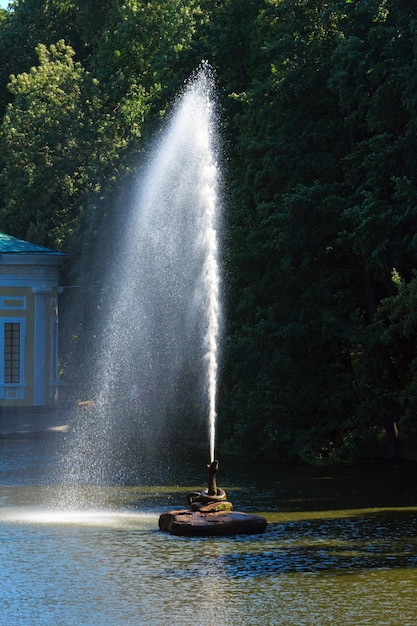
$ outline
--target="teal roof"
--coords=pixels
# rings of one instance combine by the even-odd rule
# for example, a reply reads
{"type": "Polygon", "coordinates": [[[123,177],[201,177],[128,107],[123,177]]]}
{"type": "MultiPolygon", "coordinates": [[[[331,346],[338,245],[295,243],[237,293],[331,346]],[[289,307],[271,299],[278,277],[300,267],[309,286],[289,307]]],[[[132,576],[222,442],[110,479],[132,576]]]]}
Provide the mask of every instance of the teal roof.
{"type": "Polygon", "coordinates": [[[54,251],[54,250],[41,246],[36,245],[14,237],[1,232],[0,233],[0,254],[6,253],[39,254],[46,254],[60,256],[65,256],[64,253],[54,251]]]}

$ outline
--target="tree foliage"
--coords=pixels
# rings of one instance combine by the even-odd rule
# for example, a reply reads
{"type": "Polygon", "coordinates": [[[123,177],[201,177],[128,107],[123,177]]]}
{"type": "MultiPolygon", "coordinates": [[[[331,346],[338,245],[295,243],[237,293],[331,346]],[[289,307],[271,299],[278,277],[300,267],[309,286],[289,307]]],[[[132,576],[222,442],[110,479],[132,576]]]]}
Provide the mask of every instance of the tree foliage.
{"type": "MultiPolygon", "coordinates": [[[[404,410],[404,382],[398,370],[398,357],[385,312],[385,331],[381,320],[382,312],[400,302],[401,296],[393,296],[392,271],[409,281],[415,266],[415,187],[412,142],[414,124],[413,69],[415,62],[415,11],[409,3],[368,2],[272,1],[260,3],[248,29],[251,62],[247,81],[239,93],[231,93],[233,118],[232,199],[233,211],[230,218],[229,253],[233,273],[227,360],[231,377],[225,392],[224,436],[245,451],[253,447],[275,457],[321,461],[337,460],[357,454],[378,433],[394,438],[404,410]]],[[[254,3],[247,3],[249,17],[254,3]]]]}

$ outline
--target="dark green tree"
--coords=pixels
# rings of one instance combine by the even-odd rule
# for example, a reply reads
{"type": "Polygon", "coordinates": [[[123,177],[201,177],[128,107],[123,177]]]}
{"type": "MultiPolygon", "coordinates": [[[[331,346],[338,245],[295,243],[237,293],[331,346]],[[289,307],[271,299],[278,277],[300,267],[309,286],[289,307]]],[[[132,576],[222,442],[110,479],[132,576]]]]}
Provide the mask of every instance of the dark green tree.
{"type": "MultiPolygon", "coordinates": [[[[11,77],[9,88],[14,97],[14,102],[9,104],[1,126],[4,166],[1,173],[4,206],[0,216],[2,228],[18,236],[62,250],[80,220],[82,212],[82,202],[86,192],[96,189],[103,176],[103,169],[108,176],[114,169],[127,140],[119,119],[110,120],[101,110],[100,90],[97,81],[73,60],[74,51],[62,41],[48,48],[42,44],[36,47],[40,63],[29,72],[11,77]]],[[[135,106],[140,109],[139,98],[135,106]]],[[[121,101],[120,110],[125,105],[121,101]]]]}
{"type": "Polygon", "coordinates": [[[224,424],[232,445],[251,445],[272,455],[313,460],[335,458],[356,453],[359,445],[381,427],[392,438],[399,415],[402,383],[393,358],[381,336],[381,322],[375,317],[380,305],[393,294],[393,267],[409,280],[415,264],[414,236],[415,210],[414,157],[410,142],[414,125],[413,86],[415,11],[410,3],[301,1],[264,2],[251,26],[247,85],[244,92],[230,96],[239,101],[240,111],[234,116],[236,145],[232,151],[232,182],[230,232],[232,306],[230,312],[231,327],[225,373],[230,376],[224,424]]]}
{"type": "Polygon", "coordinates": [[[321,2],[268,2],[260,4],[252,23],[250,44],[249,79],[245,92],[232,96],[240,102],[241,108],[235,118],[239,134],[233,154],[233,176],[236,187],[233,191],[230,224],[231,263],[234,267],[232,304],[239,303],[229,314],[232,332],[228,341],[227,363],[231,363],[231,379],[225,414],[225,435],[230,437],[234,445],[253,445],[266,454],[278,457],[311,459],[330,457],[335,449],[351,446],[352,384],[348,345],[350,340],[349,313],[341,313],[343,273],[333,271],[334,264],[341,263],[343,254],[337,243],[340,214],[344,206],[338,196],[337,182],[341,180],[338,162],[342,148],[341,122],[335,97],[328,87],[330,57],[336,45],[338,31],[334,23],[326,20],[321,2]],[[333,394],[336,385],[340,395],[333,394]]]}

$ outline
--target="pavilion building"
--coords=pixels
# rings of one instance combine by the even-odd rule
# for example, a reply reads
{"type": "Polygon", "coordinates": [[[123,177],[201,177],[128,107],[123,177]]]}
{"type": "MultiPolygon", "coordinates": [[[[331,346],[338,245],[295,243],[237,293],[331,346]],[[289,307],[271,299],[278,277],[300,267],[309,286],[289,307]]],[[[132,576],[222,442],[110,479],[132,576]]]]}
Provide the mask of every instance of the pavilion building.
{"type": "Polygon", "coordinates": [[[66,255],[16,238],[0,232],[0,413],[7,407],[52,407],[57,400],[58,386],[58,317],[59,267],[66,255]]]}

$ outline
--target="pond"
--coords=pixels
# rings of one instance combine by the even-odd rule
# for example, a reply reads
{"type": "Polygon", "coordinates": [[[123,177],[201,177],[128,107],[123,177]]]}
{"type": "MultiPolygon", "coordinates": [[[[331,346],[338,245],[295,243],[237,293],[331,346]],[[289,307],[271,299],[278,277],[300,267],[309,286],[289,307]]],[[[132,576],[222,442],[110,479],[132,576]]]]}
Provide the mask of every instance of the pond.
{"type": "Polygon", "coordinates": [[[144,480],[139,473],[126,484],[74,486],[59,480],[60,458],[52,440],[0,440],[0,586],[1,592],[0,623],[9,625],[116,626],[143,625],[211,625],[216,623],[236,626],[279,625],[409,625],[417,623],[417,527],[416,466],[371,465],[337,468],[286,467],[220,458],[219,484],[225,488],[236,509],[260,513],[269,520],[265,534],[227,538],[180,538],[158,531],[158,517],[163,511],[184,506],[187,491],[205,487],[205,462],[174,460],[168,473],[158,470],[144,480]]]}

